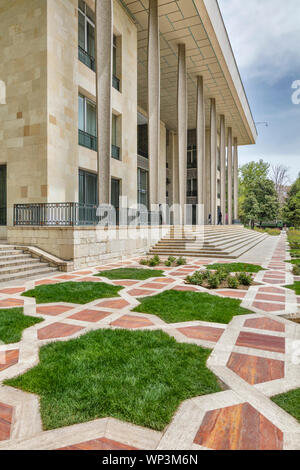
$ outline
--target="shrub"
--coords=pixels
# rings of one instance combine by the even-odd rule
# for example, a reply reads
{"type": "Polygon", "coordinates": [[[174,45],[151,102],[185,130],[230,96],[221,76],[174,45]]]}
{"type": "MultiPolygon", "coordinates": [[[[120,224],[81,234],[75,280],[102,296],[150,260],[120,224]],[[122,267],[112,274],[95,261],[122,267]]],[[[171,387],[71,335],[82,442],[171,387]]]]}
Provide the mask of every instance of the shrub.
{"type": "Polygon", "coordinates": [[[236,276],[240,284],[246,286],[251,286],[253,282],[252,276],[247,274],[248,273],[243,272],[241,273],[240,273],[236,276]]]}
{"type": "Polygon", "coordinates": [[[186,277],[185,281],[190,284],[202,286],[204,280],[204,276],[202,272],[200,271],[196,271],[193,275],[189,276],[186,277]]]}
{"type": "Polygon", "coordinates": [[[227,280],[228,286],[229,288],[236,289],[239,287],[239,279],[235,276],[228,276],[227,280]]]}
{"type": "Polygon", "coordinates": [[[154,255],[151,259],[150,257],[149,263],[148,265],[153,267],[159,265],[160,263],[160,259],[158,255],[154,255]]]}
{"type": "Polygon", "coordinates": [[[187,264],[186,259],[180,256],[176,261],[177,266],[179,266],[187,264]]]}
{"type": "Polygon", "coordinates": [[[212,274],[212,276],[211,274],[207,280],[208,284],[208,286],[212,289],[217,289],[220,285],[221,282],[219,277],[218,274],[212,274]]]}
{"type": "Polygon", "coordinates": [[[169,256],[168,259],[169,262],[171,263],[175,262],[176,258],[173,256],[169,256]]]}
{"type": "Polygon", "coordinates": [[[172,263],[168,260],[166,260],[164,264],[165,264],[166,267],[171,267],[172,265],[172,263]]]}
{"type": "Polygon", "coordinates": [[[227,270],[223,267],[219,268],[216,272],[216,273],[218,276],[221,282],[225,281],[227,279],[229,272],[228,274],[228,270],[227,270]]]}
{"type": "Polygon", "coordinates": [[[145,266],[149,264],[149,260],[147,259],[141,259],[139,263],[140,265],[144,265],[145,266]]]}
{"type": "Polygon", "coordinates": [[[293,267],[292,271],[293,275],[298,276],[300,276],[300,265],[293,265],[293,267]]]}

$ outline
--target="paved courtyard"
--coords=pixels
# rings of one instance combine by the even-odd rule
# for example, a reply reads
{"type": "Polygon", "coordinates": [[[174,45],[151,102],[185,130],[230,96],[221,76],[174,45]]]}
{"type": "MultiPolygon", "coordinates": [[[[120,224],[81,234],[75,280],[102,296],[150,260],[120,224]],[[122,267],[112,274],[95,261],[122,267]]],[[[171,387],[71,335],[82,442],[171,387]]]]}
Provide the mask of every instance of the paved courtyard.
{"type": "Polygon", "coordinates": [[[0,385],[0,449],[189,449],[193,450],[210,449],[252,449],[263,450],[300,449],[300,423],[270,400],[271,396],[300,387],[300,355],[296,353],[300,343],[300,325],[286,319],[281,315],[296,314],[300,304],[300,298],[292,291],[283,287],[294,282],[290,264],[284,262],[288,258],[286,237],[271,237],[236,261],[260,264],[266,269],[254,275],[257,284],[246,290],[217,289],[209,292],[214,295],[240,299],[243,307],[250,309],[254,314],[236,316],[228,325],[198,321],[168,324],[154,315],[132,313],[132,309],[139,304],[139,298],[173,289],[206,292],[202,287],[184,285],[185,277],[206,264],[224,261],[216,259],[188,258],[188,265],[170,268],[162,267],[165,277],[141,281],[113,281],[92,275],[100,271],[121,267],[141,267],[136,258],[66,274],[60,273],[48,278],[0,289],[0,308],[24,306],[24,313],[45,320],[24,331],[20,343],[0,346],[0,354],[5,359],[0,362],[0,382],[25,372],[37,364],[40,347],[54,341],[66,341],[92,330],[107,328],[118,328],[148,330],[162,330],[180,342],[191,343],[212,349],[207,365],[225,386],[223,392],[194,398],[183,402],[170,423],[162,433],[107,417],[90,422],[49,431],[42,431],[38,397],[4,385],[0,385]],[[118,298],[96,300],[83,306],[66,303],[36,304],[35,299],[22,297],[22,292],[43,284],[62,283],[69,280],[100,282],[124,286],[118,298]]]}

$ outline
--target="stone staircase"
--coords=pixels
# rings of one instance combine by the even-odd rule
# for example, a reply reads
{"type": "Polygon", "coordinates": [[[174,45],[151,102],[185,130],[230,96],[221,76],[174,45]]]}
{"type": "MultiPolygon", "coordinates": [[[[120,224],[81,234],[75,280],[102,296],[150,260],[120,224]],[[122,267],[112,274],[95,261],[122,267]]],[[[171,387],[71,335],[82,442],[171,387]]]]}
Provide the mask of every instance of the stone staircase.
{"type": "Polygon", "coordinates": [[[170,256],[168,255],[179,256],[190,256],[195,257],[235,259],[242,255],[266,239],[269,235],[246,229],[241,226],[220,226],[176,227],[172,227],[168,234],[163,238],[153,247],[149,250],[149,255],[170,256]]]}
{"type": "Polygon", "coordinates": [[[33,258],[30,253],[25,253],[25,248],[21,249],[7,244],[0,244],[0,283],[5,283],[16,280],[26,278],[35,278],[47,276],[57,271],[57,267],[50,266],[50,264],[46,262],[42,262],[39,258],[33,258]]]}

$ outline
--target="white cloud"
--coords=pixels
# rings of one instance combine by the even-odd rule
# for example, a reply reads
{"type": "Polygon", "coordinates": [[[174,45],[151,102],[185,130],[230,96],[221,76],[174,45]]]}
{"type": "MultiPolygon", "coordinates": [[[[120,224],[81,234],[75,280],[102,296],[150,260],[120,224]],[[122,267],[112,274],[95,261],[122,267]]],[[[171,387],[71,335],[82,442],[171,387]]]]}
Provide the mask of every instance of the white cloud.
{"type": "Polygon", "coordinates": [[[273,84],[285,76],[294,76],[295,80],[300,78],[300,50],[299,46],[300,36],[299,20],[300,16],[300,0],[294,0],[241,0],[219,0],[219,3],[239,67],[248,78],[261,78],[265,83],[273,84]]]}

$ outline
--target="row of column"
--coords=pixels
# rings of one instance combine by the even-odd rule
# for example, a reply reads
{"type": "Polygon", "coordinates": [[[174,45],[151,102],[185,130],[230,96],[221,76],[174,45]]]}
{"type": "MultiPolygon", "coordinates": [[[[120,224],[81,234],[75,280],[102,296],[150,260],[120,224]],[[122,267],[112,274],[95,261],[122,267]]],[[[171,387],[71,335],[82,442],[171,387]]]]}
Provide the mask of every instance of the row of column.
{"type": "MultiPolygon", "coordinates": [[[[112,0],[102,0],[96,3],[96,53],[97,113],[98,141],[98,195],[100,203],[107,205],[110,201],[110,165],[111,143],[111,124],[112,48],[113,26],[113,11],[112,0]]],[[[158,7],[158,0],[149,0],[148,47],[148,120],[149,170],[149,201],[151,205],[159,205],[160,137],[160,41],[158,7]]],[[[206,205],[206,216],[211,213],[211,223],[215,225],[218,221],[217,206],[217,140],[218,136],[217,125],[216,100],[211,97],[210,104],[210,133],[209,152],[206,151],[206,134],[204,84],[202,76],[197,76],[197,122],[196,126],[197,140],[197,155],[198,207],[201,212],[201,206],[206,205]]],[[[178,44],[177,124],[177,146],[172,133],[172,146],[176,147],[173,174],[173,203],[177,203],[181,208],[181,223],[184,223],[184,209],[186,202],[187,168],[187,138],[188,116],[186,49],[185,44],[178,44]]],[[[232,128],[227,128],[227,199],[226,195],[226,128],[225,117],[220,115],[220,150],[221,210],[224,224],[227,211],[229,224],[238,218],[238,144],[236,137],[232,142],[232,128]]]]}

